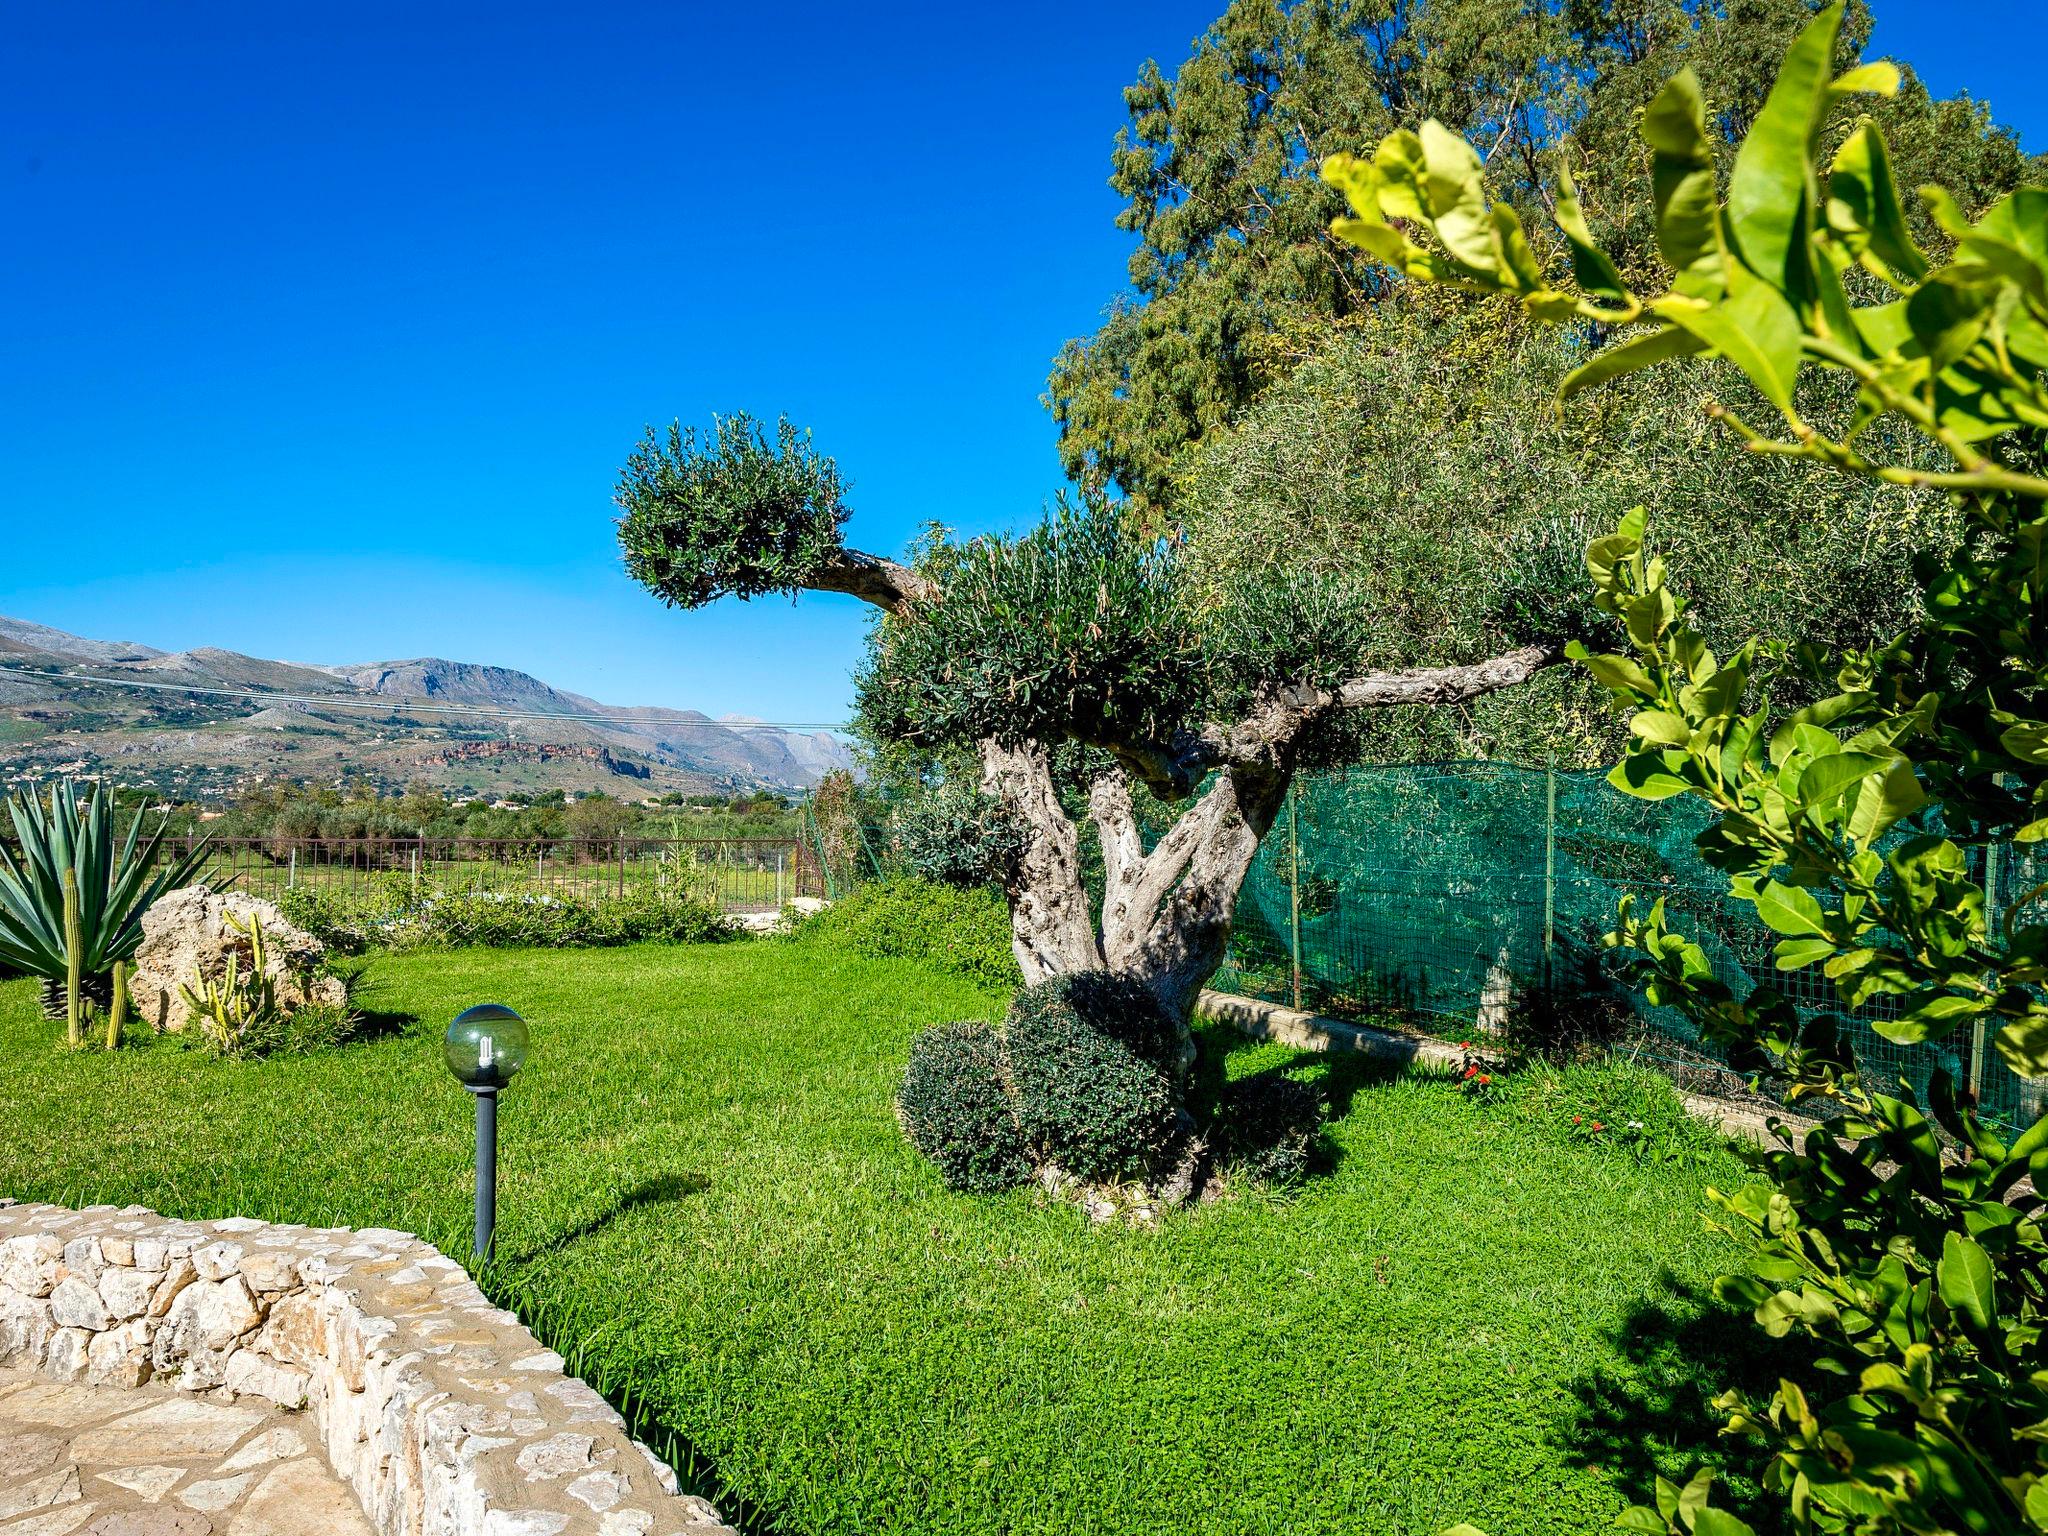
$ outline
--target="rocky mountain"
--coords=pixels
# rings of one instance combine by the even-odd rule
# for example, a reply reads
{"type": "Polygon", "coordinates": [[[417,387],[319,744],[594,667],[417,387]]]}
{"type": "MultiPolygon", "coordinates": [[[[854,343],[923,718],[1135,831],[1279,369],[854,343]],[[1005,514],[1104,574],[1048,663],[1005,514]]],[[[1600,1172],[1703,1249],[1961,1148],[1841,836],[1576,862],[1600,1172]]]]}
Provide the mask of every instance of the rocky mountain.
{"type": "Polygon", "coordinates": [[[508,668],[429,658],[334,666],[266,660],[214,648],[169,653],[131,642],[91,640],[20,619],[0,617],[0,779],[19,784],[63,772],[104,772],[116,781],[193,799],[224,798],[251,784],[282,779],[320,785],[355,778],[395,791],[416,784],[488,796],[559,788],[577,794],[601,790],[626,798],[685,793],[804,789],[851,761],[845,744],[829,732],[795,733],[736,716],[717,721],[697,711],[609,706],[508,668]]]}

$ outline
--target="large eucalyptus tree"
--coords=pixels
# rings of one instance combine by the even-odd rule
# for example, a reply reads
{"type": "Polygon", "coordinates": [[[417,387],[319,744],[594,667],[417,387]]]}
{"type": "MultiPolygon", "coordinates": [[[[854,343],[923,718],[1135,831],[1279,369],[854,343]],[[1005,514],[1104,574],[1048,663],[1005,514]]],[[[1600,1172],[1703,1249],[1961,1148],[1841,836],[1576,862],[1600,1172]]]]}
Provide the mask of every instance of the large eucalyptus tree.
{"type": "MultiPolygon", "coordinates": [[[[1112,508],[1063,506],[1026,535],[931,543],[909,565],[848,548],[840,533],[848,514],[838,469],[787,422],[774,435],[737,416],[703,437],[680,426],[649,434],[619,477],[620,539],[630,574],[673,607],[805,590],[854,594],[880,613],[857,684],[863,723],[878,739],[935,751],[967,745],[979,756],[983,786],[1011,825],[1004,870],[1016,955],[1026,982],[1102,968],[1142,980],[1184,1031],[1198,991],[1223,960],[1239,887],[1297,772],[1342,754],[1347,718],[1367,709],[1450,705],[1523,682],[1560,656],[1564,635],[1516,633],[1504,618],[1487,656],[1395,671],[1359,671],[1374,618],[1346,587],[1274,571],[1190,593],[1174,543],[1139,534],[1112,508]],[[1099,906],[1083,882],[1082,823],[1092,823],[1105,870],[1099,906]],[[1172,820],[1148,848],[1134,798],[1149,794],[1172,820]]],[[[1539,603],[1504,603],[1503,614],[1555,611],[1539,603]]]]}

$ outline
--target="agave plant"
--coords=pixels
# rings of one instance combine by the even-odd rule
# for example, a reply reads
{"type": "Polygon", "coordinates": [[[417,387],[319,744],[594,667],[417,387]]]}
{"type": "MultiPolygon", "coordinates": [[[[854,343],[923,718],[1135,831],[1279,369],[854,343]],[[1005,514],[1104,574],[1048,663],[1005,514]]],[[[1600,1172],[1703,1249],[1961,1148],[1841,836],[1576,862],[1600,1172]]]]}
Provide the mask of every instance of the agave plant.
{"type": "Polygon", "coordinates": [[[113,965],[133,958],[142,940],[142,915],[165,891],[191,883],[207,855],[204,842],[151,874],[165,835],[162,824],[144,840],[139,815],[123,840],[116,840],[111,792],[102,783],[82,797],[68,778],[53,788],[47,804],[29,789],[15,793],[6,801],[19,847],[19,856],[0,841],[0,964],[44,978],[46,1008],[67,974],[69,956],[65,938],[64,871],[71,870],[77,889],[81,973],[87,978],[87,991],[106,1001],[113,965]]]}

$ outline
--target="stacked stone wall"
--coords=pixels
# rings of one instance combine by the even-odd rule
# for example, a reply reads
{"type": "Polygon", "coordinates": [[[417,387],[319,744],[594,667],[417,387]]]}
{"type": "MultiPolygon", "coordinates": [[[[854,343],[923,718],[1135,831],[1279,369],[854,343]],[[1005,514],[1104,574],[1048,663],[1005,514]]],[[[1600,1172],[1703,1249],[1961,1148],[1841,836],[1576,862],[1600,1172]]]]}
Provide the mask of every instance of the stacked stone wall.
{"type": "Polygon", "coordinates": [[[542,1347],[512,1314],[492,1305],[460,1265],[406,1232],[279,1226],[241,1218],[206,1223],[180,1222],[137,1208],[68,1209],[0,1200],[0,1367],[30,1368],[59,1381],[132,1388],[154,1380],[215,1400],[255,1399],[307,1415],[330,1462],[379,1531],[394,1536],[733,1536],[709,1503],[677,1491],[674,1474],[629,1435],[621,1417],[588,1385],[564,1374],[562,1357],[542,1347]]]}

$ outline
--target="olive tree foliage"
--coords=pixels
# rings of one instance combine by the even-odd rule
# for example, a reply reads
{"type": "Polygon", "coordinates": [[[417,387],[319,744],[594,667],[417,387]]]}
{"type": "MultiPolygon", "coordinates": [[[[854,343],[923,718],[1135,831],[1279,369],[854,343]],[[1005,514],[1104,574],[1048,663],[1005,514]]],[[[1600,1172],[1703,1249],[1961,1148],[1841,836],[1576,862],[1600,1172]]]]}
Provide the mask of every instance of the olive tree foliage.
{"type": "Polygon", "coordinates": [[[650,435],[618,481],[619,535],[632,571],[669,603],[694,608],[718,596],[818,590],[854,593],[880,611],[857,687],[865,733],[884,746],[938,758],[970,752],[1010,834],[1000,878],[1009,899],[1015,952],[1026,982],[1103,969],[1143,981],[1184,1031],[1197,991],[1222,961],[1240,884],[1296,773],[1346,749],[1348,720],[1377,707],[1450,705],[1525,681],[1562,655],[1559,635],[1504,636],[1501,651],[1454,665],[1372,669],[1361,662],[1376,621],[1347,588],[1294,573],[1257,572],[1196,591],[1177,542],[1143,535],[1111,505],[1062,505],[1024,535],[929,541],[909,565],[858,552],[839,542],[841,480],[801,434],[727,422],[708,443],[680,431],[650,435]],[[1102,865],[1099,901],[1087,880],[1079,821],[1090,823],[1102,865]],[[1164,829],[1149,839],[1139,815],[1141,798],[1166,808],[1164,829]]]}
{"type": "MultiPolygon", "coordinates": [[[[1805,0],[1233,0],[1173,71],[1148,62],[1123,94],[1129,119],[1112,150],[1110,185],[1124,201],[1117,223],[1136,237],[1127,290],[1091,337],[1071,342],[1055,360],[1047,392],[1068,474],[1084,489],[1115,488],[1140,515],[1171,514],[1182,456],[1303,361],[1322,326],[1376,308],[1390,293],[1385,271],[1329,230],[1342,198],[1314,174],[1325,155],[1371,143],[1405,124],[1430,116],[1482,147],[1485,188],[1526,215],[1547,213],[1556,173],[1630,159],[1637,113],[1681,62],[1695,70],[1712,108],[1706,124],[1709,151],[1724,169],[1764,99],[1776,60],[1815,7],[1805,0]]],[[[1911,76],[1878,108],[1901,164],[1920,178],[1937,172],[1972,211],[2016,185],[2027,162],[2013,138],[1970,99],[1936,100],[1911,76]]],[[[1647,273],[1656,260],[1655,208],[1647,186],[1613,177],[1589,188],[1584,215],[1626,274],[1647,273]]],[[[1837,41],[1837,64],[1851,63],[1870,30],[1867,8],[1857,5],[1837,41]]]]}
{"type": "MultiPolygon", "coordinates": [[[[1281,570],[1314,592],[1343,589],[1376,620],[1360,641],[1366,666],[1393,667],[1486,655],[1512,633],[1587,635],[1598,618],[1581,576],[1584,545],[1638,502],[1655,506],[1660,546],[1697,577],[1701,621],[1722,632],[1857,648],[1890,636],[1920,613],[1915,554],[1953,549],[1959,519],[1942,493],[1846,478],[1808,463],[1748,453],[1702,413],[1705,397],[1750,398],[1740,374],[1721,364],[1682,384],[1662,376],[1624,379],[1564,417],[1544,408],[1588,344],[1501,316],[1502,302],[1440,313],[1393,298],[1330,336],[1316,357],[1247,406],[1230,429],[1196,450],[1178,496],[1189,581],[1203,595],[1281,570]]],[[[1380,711],[1358,719],[1357,752],[1368,761],[1427,761],[1479,757],[1584,767],[1614,762],[1626,733],[1589,675],[1561,667],[1520,689],[1480,697],[1456,709],[1380,711]]],[[[1817,410],[1848,408],[1850,392],[1824,376],[1803,385],[1817,410]]],[[[1922,444],[1900,442],[1922,464],[1937,460],[1922,444]]]]}
{"type": "MultiPolygon", "coordinates": [[[[1806,1015],[1768,981],[1738,997],[1658,904],[1624,903],[1612,942],[1634,958],[1653,1002],[1680,1008],[1737,1062],[1840,1117],[1753,1157],[1774,1186],[1718,1197],[1723,1227],[1751,1246],[1752,1269],[1719,1285],[1774,1335],[1808,1334],[1821,1358],[1762,1401],[1725,1393],[1729,1432],[1761,1440],[1794,1530],[1867,1533],[2048,1532],[2048,1270],[2048,1119],[2005,1139],[1936,1072],[1928,1100],[1867,1085],[1845,1043],[1844,1017],[1904,1044],[1964,1037],[2024,1076],[2048,1076],[2048,886],[2022,891],[1995,915],[1967,854],[1973,842],[2048,839],[2048,639],[2041,631],[2043,552],[2048,546],[2048,188],[2021,187],[1972,220],[1939,184],[1918,189],[1947,254],[1914,238],[1883,133],[1867,116],[1838,138],[1827,127],[1839,106],[1896,91],[1899,74],[1883,62],[1835,72],[1841,6],[1827,7],[1793,44],[1721,190],[1699,80],[1682,71],[1650,102],[1641,119],[1669,283],[1640,285],[1593,239],[1568,181],[1555,201],[1571,277],[1535,258],[1515,211],[1487,199],[1477,150],[1436,122],[1385,138],[1369,159],[1335,158],[1323,168],[1352,206],[1337,232],[1408,276],[1512,297],[1539,324],[1619,331],[1561,381],[1562,398],[1686,360],[1716,358],[1741,374],[1761,406],[1717,399],[1710,414],[1754,455],[1954,497],[1966,535],[1948,556],[1920,561],[1924,615],[1889,638],[1839,649],[1709,634],[1637,508],[1586,548],[1596,604],[1619,625],[1620,650],[1573,653],[1628,714],[1629,744],[1611,782],[1646,801],[1690,795],[1716,813],[1698,847],[1775,939],[1778,972],[1819,972],[1834,1007],[1806,1015]],[[1801,392],[1810,370],[1845,380],[1854,400],[1846,416],[1815,414],[1801,392]],[[1899,429],[1940,451],[1936,465],[1900,449],[1899,429]],[[1790,683],[1818,688],[1800,708],[1779,702],[1790,683]]],[[[1748,1532],[1697,1482],[1623,1518],[1632,1529],[1729,1536],[1748,1532]]]]}

